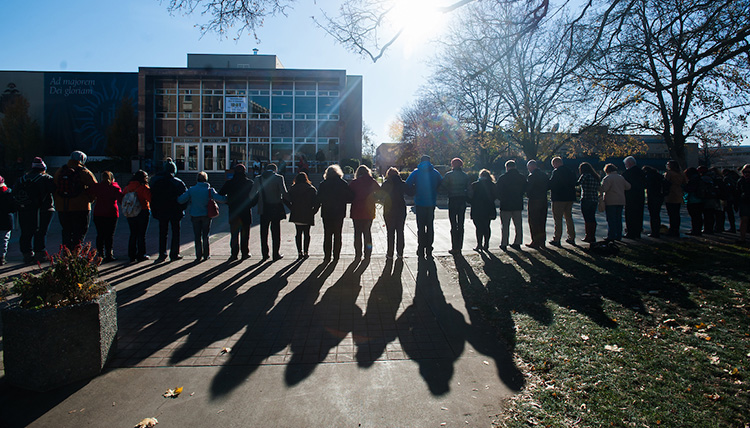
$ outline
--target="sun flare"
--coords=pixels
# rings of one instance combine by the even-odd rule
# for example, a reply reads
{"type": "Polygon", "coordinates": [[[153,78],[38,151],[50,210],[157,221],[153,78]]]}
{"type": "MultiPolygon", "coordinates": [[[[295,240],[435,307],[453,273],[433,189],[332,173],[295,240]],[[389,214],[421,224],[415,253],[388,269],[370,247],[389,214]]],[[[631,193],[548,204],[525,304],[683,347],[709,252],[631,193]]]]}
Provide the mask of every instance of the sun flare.
{"type": "Polygon", "coordinates": [[[418,49],[440,33],[444,28],[446,20],[446,15],[440,9],[440,3],[433,0],[397,0],[395,5],[388,15],[388,18],[395,32],[396,31],[403,30],[400,38],[403,44],[405,54],[409,55],[413,51],[418,49]]]}

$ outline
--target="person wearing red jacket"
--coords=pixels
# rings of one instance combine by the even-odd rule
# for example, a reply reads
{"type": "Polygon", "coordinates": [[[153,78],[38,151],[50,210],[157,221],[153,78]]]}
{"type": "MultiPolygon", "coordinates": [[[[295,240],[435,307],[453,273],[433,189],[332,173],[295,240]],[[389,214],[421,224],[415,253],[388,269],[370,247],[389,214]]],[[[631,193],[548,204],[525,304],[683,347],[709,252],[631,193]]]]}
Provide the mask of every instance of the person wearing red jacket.
{"type": "Polygon", "coordinates": [[[146,252],[146,242],[145,238],[149,222],[150,214],[151,191],[148,182],[148,176],[146,172],[142,170],[138,170],[133,176],[128,184],[123,191],[124,194],[135,192],[141,207],[140,213],[134,217],[130,217],[127,219],[130,230],[130,234],[128,246],[128,255],[131,263],[143,261],[150,259],[146,252]]]}
{"type": "Polygon", "coordinates": [[[118,202],[122,200],[123,192],[119,185],[115,180],[111,171],[103,171],[101,174],[101,181],[95,184],[91,188],[91,193],[96,199],[93,210],[93,221],[97,231],[96,246],[98,254],[103,258],[103,262],[110,262],[116,260],[113,254],[113,247],[114,235],[119,215],[118,202]]]}
{"type": "Polygon", "coordinates": [[[372,252],[372,241],[371,228],[372,222],[375,217],[375,193],[381,188],[372,176],[369,168],[364,165],[360,165],[356,171],[355,178],[349,185],[353,195],[353,199],[351,205],[350,216],[353,220],[354,230],[355,261],[364,255],[368,260],[372,252]]]}

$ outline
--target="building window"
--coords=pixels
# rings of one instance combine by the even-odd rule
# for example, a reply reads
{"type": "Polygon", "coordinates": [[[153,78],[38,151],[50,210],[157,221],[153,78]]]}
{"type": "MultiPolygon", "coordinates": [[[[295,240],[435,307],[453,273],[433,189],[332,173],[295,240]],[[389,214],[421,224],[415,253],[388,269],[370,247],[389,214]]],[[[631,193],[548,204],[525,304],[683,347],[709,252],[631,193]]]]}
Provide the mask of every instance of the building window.
{"type": "MultiPolygon", "coordinates": [[[[290,96],[272,95],[271,118],[274,119],[292,119],[293,109],[293,98],[294,97],[290,96]]],[[[276,91],[272,91],[275,93],[276,91]]]]}
{"type": "Polygon", "coordinates": [[[303,96],[295,96],[295,119],[300,120],[316,120],[316,101],[315,97],[303,96]]]}
{"type": "Polygon", "coordinates": [[[318,96],[318,116],[319,120],[339,120],[339,106],[340,102],[338,97],[326,96],[318,96]]]}

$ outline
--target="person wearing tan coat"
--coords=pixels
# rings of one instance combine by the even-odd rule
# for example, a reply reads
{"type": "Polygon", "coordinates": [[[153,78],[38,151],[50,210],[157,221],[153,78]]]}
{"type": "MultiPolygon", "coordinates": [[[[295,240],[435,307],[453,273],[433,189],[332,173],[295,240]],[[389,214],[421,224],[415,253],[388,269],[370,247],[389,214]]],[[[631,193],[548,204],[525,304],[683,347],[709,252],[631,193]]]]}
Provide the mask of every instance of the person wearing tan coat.
{"type": "Polygon", "coordinates": [[[601,183],[601,188],[605,205],[605,211],[608,229],[607,241],[618,241],[622,239],[622,216],[623,208],[626,204],[625,191],[630,189],[631,185],[624,177],[619,174],[616,166],[612,163],[605,165],[604,170],[606,174],[601,183]]]}
{"type": "Polygon", "coordinates": [[[97,183],[94,174],[84,166],[87,158],[86,154],[80,151],[73,151],[67,163],[57,170],[54,176],[54,181],[56,189],[53,196],[57,213],[62,229],[62,244],[71,250],[82,245],[89,226],[92,197],[88,190],[92,186],[97,183]]]}

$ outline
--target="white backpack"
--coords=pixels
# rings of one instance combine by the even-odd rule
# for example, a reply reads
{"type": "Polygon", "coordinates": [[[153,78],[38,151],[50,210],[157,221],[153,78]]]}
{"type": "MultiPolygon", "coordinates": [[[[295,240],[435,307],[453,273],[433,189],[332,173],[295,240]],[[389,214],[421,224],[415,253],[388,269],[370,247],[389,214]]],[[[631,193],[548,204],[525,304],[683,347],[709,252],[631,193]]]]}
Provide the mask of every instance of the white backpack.
{"type": "Polygon", "coordinates": [[[138,216],[141,212],[142,208],[135,191],[132,191],[125,194],[122,200],[121,205],[122,209],[121,210],[124,216],[130,218],[138,216]]]}

